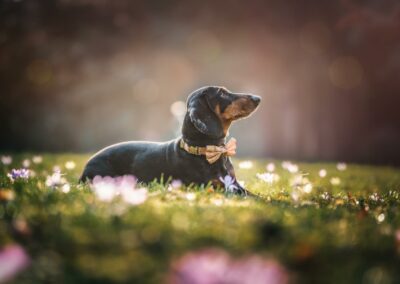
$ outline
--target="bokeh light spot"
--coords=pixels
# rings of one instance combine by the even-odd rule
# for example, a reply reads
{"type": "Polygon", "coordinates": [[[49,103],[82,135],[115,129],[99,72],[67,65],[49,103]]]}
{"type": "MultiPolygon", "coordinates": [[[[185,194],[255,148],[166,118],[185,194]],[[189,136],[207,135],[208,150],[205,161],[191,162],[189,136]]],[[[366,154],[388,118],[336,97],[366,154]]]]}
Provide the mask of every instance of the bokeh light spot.
{"type": "Polygon", "coordinates": [[[348,56],[343,57],[337,57],[332,63],[329,68],[329,77],[333,85],[342,89],[351,89],[357,86],[361,83],[363,75],[363,69],[359,62],[358,62],[356,58],[348,56]]]}
{"type": "Polygon", "coordinates": [[[30,82],[36,85],[44,85],[50,82],[53,76],[52,68],[48,62],[43,60],[36,60],[31,63],[28,66],[26,70],[28,79],[30,82]]]}
{"type": "Polygon", "coordinates": [[[186,106],[185,102],[181,101],[177,101],[173,103],[172,103],[170,107],[170,109],[171,113],[176,117],[180,117],[183,116],[186,112],[186,106]]]}
{"type": "Polygon", "coordinates": [[[150,103],[150,104],[155,102],[159,96],[159,87],[157,83],[153,80],[148,78],[144,78],[138,81],[137,81],[132,90],[134,98],[139,102],[142,103],[150,103]]]}
{"type": "Polygon", "coordinates": [[[299,36],[299,40],[301,48],[308,52],[312,54],[320,54],[328,49],[331,43],[331,34],[327,26],[320,22],[310,22],[305,25],[301,30],[299,36]]]}

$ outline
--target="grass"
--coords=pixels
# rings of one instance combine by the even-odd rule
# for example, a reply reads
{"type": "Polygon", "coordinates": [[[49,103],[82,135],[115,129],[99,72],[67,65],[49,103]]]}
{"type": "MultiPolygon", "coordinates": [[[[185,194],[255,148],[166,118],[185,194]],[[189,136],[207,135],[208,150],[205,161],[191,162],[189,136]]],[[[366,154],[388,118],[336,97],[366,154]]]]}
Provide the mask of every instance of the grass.
{"type": "Polygon", "coordinates": [[[253,160],[253,166],[248,169],[239,169],[239,160],[234,160],[238,179],[244,181],[247,188],[261,197],[257,199],[236,197],[208,187],[193,187],[168,190],[168,183],[153,183],[148,185],[148,198],[143,204],[132,206],[117,198],[110,203],[98,200],[88,185],[77,185],[77,179],[88,156],[71,154],[55,155],[43,155],[43,162],[39,164],[31,163],[30,168],[37,174],[26,181],[11,182],[7,174],[13,168],[20,168],[23,160],[33,158],[30,154],[14,155],[12,164],[0,167],[0,244],[18,243],[25,248],[32,260],[30,267],[16,277],[12,283],[101,283],[116,282],[139,283],[162,283],[170,267],[170,263],[187,252],[206,247],[216,247],[224,249],[235,257],[253,254],[275,259],[288,269],[292,282],[300,283],[400,283],[400,236],[400,208],[400,169],[352,165],[340,172],[334,164],[298,164],[298,173],[292,173],[281,167],[281,161],[253,160]],[[60,188],[51,188],[44,183],[56,164],[60,167],[71,187],[67,194],[60,188]],[[275,173],[280,178],[268,183],[255,175],[266,171],[265,167],[270,161],[276,165],[275,173]],[[68,170],[64,166],[67,161],[75,161],[76,168],[68,170]],[[318,173],[323,167],[328,176],[321,178],[318,173]]]}

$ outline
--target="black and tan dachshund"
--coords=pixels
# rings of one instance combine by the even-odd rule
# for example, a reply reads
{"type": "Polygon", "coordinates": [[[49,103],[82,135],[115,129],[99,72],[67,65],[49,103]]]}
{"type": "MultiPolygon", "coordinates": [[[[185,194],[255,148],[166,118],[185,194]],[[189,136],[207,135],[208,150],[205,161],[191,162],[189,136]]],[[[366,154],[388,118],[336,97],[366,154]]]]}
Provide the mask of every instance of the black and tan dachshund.
{"type": "MultiPolygon", "coordinates": [[[[182,136],[174,140],[162,143],[133,141],[116,144],[105,148],[94,155],[87,163],[80,179],[81,181],[92,180],[96,175],[113,177],[125,175],[133,175],[141,182],[149,182],[162,176],[180,180],[186,184],[205,184],[212,182],[214,186],[223,185],[220,178],[229,175],[236,180],[232,187],[236,193],[248,193],[245,189],[237,183],[233,166],[229,156],[235,153],[235,145],[227,146],[225,142],[229,127],[233,121],[246,117],[255,111],[261,100],[259,96],[249,94],[233,93],[222,87],[202,87],[189,95],[187,102],[187,112],[184,118],[182,129],[182,136]]],[[[230,144],[235,144],[231,140],[230,144]]]]}

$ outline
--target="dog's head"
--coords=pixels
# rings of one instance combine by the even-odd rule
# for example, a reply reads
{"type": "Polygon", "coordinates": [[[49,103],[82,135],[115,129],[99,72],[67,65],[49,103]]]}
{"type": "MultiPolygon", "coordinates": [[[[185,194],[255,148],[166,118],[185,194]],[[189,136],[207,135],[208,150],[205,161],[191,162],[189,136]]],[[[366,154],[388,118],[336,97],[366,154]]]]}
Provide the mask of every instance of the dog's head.
{"type": "Polygon", "coordinates": [[[187,104],[187,112],[185,122],[189,120],[194,126],[198,132],[211,138],[218,139],[225,137],[231,124],[233,121],[247,117],[256,110],[261,100],[261,97],[250,94],[238,93],[233,93],[223,87],[216,87],[204,87],[195,91],[188,97],[187,104]]]}

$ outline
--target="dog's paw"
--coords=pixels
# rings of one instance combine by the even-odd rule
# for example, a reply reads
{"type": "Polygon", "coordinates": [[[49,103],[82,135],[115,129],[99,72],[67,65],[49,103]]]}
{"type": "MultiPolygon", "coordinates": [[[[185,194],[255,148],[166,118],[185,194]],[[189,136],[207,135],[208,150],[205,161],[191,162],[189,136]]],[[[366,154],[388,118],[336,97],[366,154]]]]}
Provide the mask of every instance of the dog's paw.
{"type": "Polygon", "coordinates": [[[238,187],[235,191],[235,195],[236,194],[243,197],[256,197],[258,196],[252,193],[246,189],[242,187],[238,187]]]}

